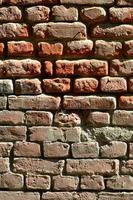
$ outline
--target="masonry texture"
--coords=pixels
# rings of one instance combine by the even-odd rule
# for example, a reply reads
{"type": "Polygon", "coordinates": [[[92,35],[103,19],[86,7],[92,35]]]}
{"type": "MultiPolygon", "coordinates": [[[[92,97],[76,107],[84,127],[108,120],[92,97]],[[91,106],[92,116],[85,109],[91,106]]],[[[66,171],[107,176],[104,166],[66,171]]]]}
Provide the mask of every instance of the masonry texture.
{"type": "Polygon", "coordinates": [[[0,0],[0,200],[133,200],[133,0],[0,0]]]}

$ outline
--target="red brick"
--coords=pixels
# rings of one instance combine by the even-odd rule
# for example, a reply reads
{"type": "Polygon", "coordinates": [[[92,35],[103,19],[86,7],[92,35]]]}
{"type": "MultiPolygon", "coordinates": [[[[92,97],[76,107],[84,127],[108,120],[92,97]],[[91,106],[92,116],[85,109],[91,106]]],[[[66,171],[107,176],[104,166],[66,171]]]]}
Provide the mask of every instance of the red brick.
{"type": "Polygon", "coordinates": [[[92,54],[93,46],[93,42],[90,40],[78,40],[80,41],[75,41],[67,42],[66,50],[66,54],[70,56],[84,56],[92,54]]]}
{"type": "Polygon", "coordinates": [[[0,142],[0,157],[9,157],[10,155],[11,150],[13,146],[13,143],[9,142],[11,143],[7,142],[9,143],[5,142],[0,142]]]}
{"type": "Polygon", "coordinates": [[[50,188],[50,182],[51,184],[50,176],[44,175],[27,175],[26,178],[26,185],[27,189],[40,190],[49,190],[50,188]]]}
{"type": "Polygon", "coordinates": [[[98,0],[93,1],[95,0],[88,0],[90,1],[86,0],[82,1],[84,0],[72,0],[74,1],[68,0],[61,0],[61,3],[64,4],[64,3],[66,4],[70,4],[70,3],[75,4],[79,4],[83,5],[81,4],[85,5],[83,4],[87,5],[85,4],[90,5],[112,5],[114,2],[114,0],[110,0],[106,1],[107,0],[101,0],[100,1],[98,0]]]}
{"type": "Polygon", "coordinates": [[[68,23],[64,23],[58,22],[60,23],[49,22],[51,23],[42,23],[38,24],[33,27],[33,33],[37,39],[38,38],[43,39],[48,38],[52,38],[57,40],[60,39],[85,39],[87,36],[86,30],[86,26],[82,23],[80,22],[68,23]]]}
{"type": "Polygon", "coordinates": [[[106,20],[106,12],[104,8],[100,7],[93,7],[89,8],[83,8],[80,13],[81,17],[82,20],[88,23],[91,23],[102,22],[106,20]]]}
{"type": "Polygon", "coordinates": [[[4,111],[0,111],[0,124],[3,125],[20,125],[24,124],[24,118],[25,120],[24,113],[19,111],[14,111],[2,110],[4,111]]]}
{"type": "Polygon", "coordinates": [[[22,15],[21,11],[18,7],[14,6],[10,6],[8,7],[1,7],[0,10],[0,22],[13,22],[20,21],[22,17],[22,15]]]}
{"type": "Polygon", "coordinates": [[[123,142],[118,141],[114,142],[116,141],[112,141],[111,143],[107,145],[101,146],[101,156],[107,158],[112,158],[125,157],[127,152],[127,144],[123,142]]]}
{"type": "Polygon", "coordinates": [[[36,4],[34,5],[39,4],[58,4],[59,2],[59,0],[32,0],[34,1],[28,0],[8,0],[9,4],[18,5],[26,5],[24,6],[29,5],[33,5],[36,4]]]}
{"type": "Polygon", "coordinates": [[[125,77],[132,76],[133,74],[133,60],[128,60],[122,61],[115,59],[116,60],[112,60],[110,71],[110,75],[113,76],[127,76],[125,77]]]}
{"type": "Polygon", "coordinates": [[[42,93],[41,85],[41,81],[40,83],[39,79],[19,79],[15,81],[15,92],[17,95],[24,94],[38,94],[42,93]]]}
{"type": "Polygon", "coordinates": [[[41,154],[40,145],[36,143],[24,142],[16,142],[14,146],[14,156],[17,157],[41,157],[41,154]]]}
{"type": "Polygon", "coordinates": [[[72,7],[70,7],[68,8],[62,5],[58,6],[53,6],[52,10],[52,14],[55,21],[77,21],[78,19],[78,10],[76,8],[72,7]]]}
{"type": "Polygon", "coordinates": [[[57,76],[64,76],[73,75],[74,73],[74,63],[70,61],[64,60],[58,60],[57,62],[56,60],[55,72],[57,76]]]}
{"type": "Polygon", "coordinates": [[[78,189],[79,179],[78,177],[68,176],[54,176],[53,179],[53,186],[54,190],[59,191],[71,191],[76,190],[78,189]]]}
{"type": "Polygon", "coordinates": [[[84,110],[89,109],[106,110],[112,110],[116,108],[116,101],[114,97],[107,97],[101,96],[103,97],[97,96],[64,96],[63,106],[65,110],[77,109],[84,110]]]}
{"type": "Polygon", "coordinates": [[[47,95],[41,94],[43,95],[31,96],[13,96],[15,95],[9,96],[8,101],[9,99],[9,108],[13,110],[19,110],[17,109],[24,110],[43,110],[41,109],[48,110],[57,110],[59,108],[60,104],[60,97],[49,96],[47,95]]]}
{"type": "Polygon", "coordinates": [[[101,87],[101,91],[104,92],[108,92],[119,93],[127,91],[127,84],[126,79],[122,78],[108,77],[103,77],[102,79],[101,77],[100,83],[101,87]]]}
{"type": "Polygon", "coordinates": [[[27,26],[26,24],[12,23],[4,23],[0,25],[0,39],[5,39],[7,38],[12,39],[16,38],[14,39],[21,38],[27,38],[29,35],[28,31],[27,26]]]}
{"type": "Polygon", "coordinates": [[[3,55],[4,49],[4,43],[0,43],[0,56],[3,55]]]}
{"type": "Polygon", "coordinates": [[[97,142],[84,142],[80,143],[76,143],[72,144],[71,148],[72,152],[72,156],[75,158],[93,158],[98,157],[99,153],[99,147],[97,142]]]}
{"type": "Polygon", "coordinates": [[[66,93],[70,92],[70,79],[66,78],[56,78],[54,79],[44,79],[43,82],[43,88],[46,93],[66,93]]]}
{"type": "Polygon", "coordinates": [[[48,76],[52,76],[53,74],[53,63],[49,61],[45,61],[43,64],[42,68],[44,75],[48,76]]]}
{"type": "Polygon", "coordinates": [[[53,143],[44,143],[44,157],[46,158],[50,158],[52,157],[57,158],[64,157],[68,157],[69,153],[69,145],[66,143],[57,142],[53,143]]]}
{"type": "Polygon", "coordinates": [[[11,41],[7,43],[8,53],[8,55],[13,56],[23,56],[32,55],[34,48],[33,49],[33,44],[31,42],[21,41],[11,41]]]}
{"type": "Polygon", "coordinates": [[[26,9],[27,15],[28,20],[32,22],[44,22],[49,20],[50,9],[48,7],[44,6],[33,6],[35,7],[31,7],[26,9]]]}
{"type": "Polygon", "coordinates": [[[27,111],[26,114],[26,124],[29,126],[45,125],[43,126],[47,125],[52,125],[53,115],[52,113],[43,111],[27,111]]]}
{"type": "Polygon", "coordinates": [[[125,41],[124,44],[123,49],[124,47],[124,53],[126,56],[127,57],[132,57],[133,55],[133,40],[128,40],[130,41],[125,41]]]}
{"type": "Polygon", "coordinates": [[[103,38],[101,39],[105,38],[120,39],[132,39],[133,37],[133,26],[131,25],[124,24],[120,25],[113,26],[113,25],[104,24],[100,24],[100,25],[95,26],[92,31],[92,37],[99,38],[103,38]]]}
{"type": "Polygon", "coordinates": [[[77,93],[95,93],[98,89],[98,80],[93,78],[82,78],[80,79],[76,79],[74,83],[74,92],[77,93]]]}
{"type": "Polygon", "coordinates": [[[98,159],[82,159],[76,160],[72,159],[68,159],[67,162],[66,168],[67,174],[76,175],[94,175],[92,174],[100,175],[104,175],[108,176],[117,174],[118,173],[119,161],[117,160],[98,159]]]}
{"type": "Polygon", "coordinates": [[[111,9],[110,7],[109,13],[111,22],[122,23],[131,23],[133,20],[133,8],[127,8],[129,7],[125,8],[118,8],[112,7],[111,9]]]}
{"type": "Polygon", "coordinates": [[[97,126],[108,125],[110,122],[110,117],[109,113],[102,112],[98,112],[94,111],[96,112],[90,112],[85,121],[87,122],[85,123],[92,125],[93,126],[97,126]]]}
{"type": "Polygon", "coordinates": [[[7,60],[1,61],[0,70],[0,78],[7,77],[11,78],[12,77],[33,77],[39,75],[41,72],[41,65],[39,61],[35,60],[27,59],[21,60],[17,60],[9,59],[11,60],[7,60]]]}
{"type": "Polygon", "coordinates": [[[61,173],[63,169],[64,165],[64,161],[63,160],[55,161],[45,160],[41,159],[25,158],[16,158],[18,159],[14,159],[13,168],[13,170],[16,174],[16,172],[24,174],[26,173],[31,174],[50,174],[57,175],[61,173]]]}
{"type": "Polygon", "coordinates": [[[104,180],[102,176],[96,175],[92,175],[94,176],[81,176],[81,186],[80,186],[82,190],[103,190],[105,189],[104,180]]]}
{"type": "Polygon", "coordinates": [[[120,96],[119,100],[118,98],[119,102],[119,107],[123,109],[133,109],[133,96],[120,96]]]}
{"type": "Polygon", "coordinates": [[[63,53],[63,45],[61,43],[49,44],[51,43],[41,42],[39,44],[38,42],[39,56],[61,56],[63,53]]]}
{"type": "Polygon", "coordinates": [[[100,57],[98,58],[103,58],[103,60],[106,56],[107,59],[118,58],[120,57],[122,50],[122,44],[119,42],[109,42],[102,40],[97,40],[95,43],[95,56],[100,57]]]}

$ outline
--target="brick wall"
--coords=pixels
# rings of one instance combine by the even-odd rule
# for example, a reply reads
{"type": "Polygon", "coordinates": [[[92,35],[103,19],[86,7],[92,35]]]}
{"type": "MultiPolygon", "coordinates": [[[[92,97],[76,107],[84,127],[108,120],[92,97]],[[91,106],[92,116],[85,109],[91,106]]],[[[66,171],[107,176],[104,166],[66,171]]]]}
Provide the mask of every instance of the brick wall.
{"type": "Polygon", "coordinates": [[[133,78],[133,0],[0,0],[0,200],[122,200],[133,200],[133,78]]]}

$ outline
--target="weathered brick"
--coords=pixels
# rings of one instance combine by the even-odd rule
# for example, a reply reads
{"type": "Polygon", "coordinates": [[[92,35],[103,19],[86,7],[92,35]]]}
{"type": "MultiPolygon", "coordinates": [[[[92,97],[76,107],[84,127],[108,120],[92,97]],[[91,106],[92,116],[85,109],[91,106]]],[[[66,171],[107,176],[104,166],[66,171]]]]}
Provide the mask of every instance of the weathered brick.
{"type": "Polygon", "coordinates": [[[67,162],[66,169],[68,174],[77,175],[94,175],[92,174],[100,175],[104,175],[108,176],[117,174],[119,165],[119,161],[117,160],[95,159],[82,159],[76,160],[72,159],[68,159],[67,162]]]}
{"type": "Polygon", "coordinates": [[[121,6],[132,6],[133,4],[132,0],[117,0],[117,4],[121,6]]]}
{"type": "Polygon", "coordinates": [[[102,112],[98,112],[97,111],[93,112],[90,112],[85,121],[87,122],[85,123],[93,126],[97,126],[108,125],[110,122],[110,117],[109,113],[102,112]]]}
{"type": "Polygon", "coordinates": [[[126,175],[125,176],[121,175],[122,176],[117,175],[119,176],[114,176],[109,179],[108,178],[106,185],[107,183],[107,188],[113,190],[120,190],[118,191],[125,190],[132,190],[133,184],[133,177],[126,175]]]}
{"type": "Polygon", "coordinates": [[[43,141],[48,142],[63,141],[65,140],[64,135],[61,129],[60,129],[56,127],[33,127],[29,128],[30,137],[30,141],[43,141]]]}
{"type": "Polygon", "coordinates": [[[45,61],[42,66],[42,68],[44,75],[48,76],[52,76],[53,74],[53,63],[49,61],[45,61]]]}
{"type": "Polygon", "coordinates": [[[133,40],[128,40],[130,41],[125,41],[124,44],[123,49],[124,47],[124,53],[126,56],[127,57],[132,57],[133,55],[133,40]]]}
{"type": "Polygon", "coordinates": [[[118,125],[119,127],[119,125],[126,126],[133,126],[133,112],[131,111],[121,110],[117,110],[115,111],[114,111],[113,115],[112,122],[114,125],[118,125]]]}
{"type": "Polygon", "coordinates": [[[63,107],[68,110],[71,109],[77,109],[84,110],[89,109],[106,110],[112,110],[116,108],[116,101],[114,97],[109,97],[111,96],[106,97],[102,96],[103,97],[97,96],[64,96],[63,107]]]}
{"type": "Polygon", "coordinates": [[[3,125],[20,125],[24,124],[24,113],[20,111],[14,111],[2,110],[4,111],[0,111],[0,124],[3,125]]]}
{"type": "Polygon", "coordinates": [[[33,53],[34,47],[33,49],[33,44],[31,42],[21,41],[11,41],[7,43],[8,53],[9,56],[27,56],[27,54],[30,55],[34,54],[33,53]]]}
{"type": "Polygon", "coordinates": [[[7,7],[1,7],[0,10],[0,22],[11,22],[20,21],[22,17],[21,11],[18,7],[14,6],[11,6],[7,7]]]}
{"type": "Polygon", "coordinates": [[[58,6],[53,6],[52,10],[52,14],[53,16],[55,21],[77,21],[78,19],[78,10],[74,7],[70,7],[68,8],[62,5],[58,6]]]}
{"type": "Polygon", "coordinates": [[[81,18],[82,20],[88,23],[91,23],[102,22],[106,20],[106,12],[104,8],[100,7],[93,7],[89,8],[85,8],[81,9],[81,14],[80,12],[81,18]]]}
{"type": "Polygon", "coordinates": [[[82,78],[80,79],[76,79],[74,83],[74,92],[77,93],[95,93],[98,89],[98,85],[99,83],[97,79],[93,78],[82,78]]]}
{"type": "Polygon", "coordinates": [[[48,7],[44,6],[33,6],[35,7],[31,7],[26,9],[27,15],[28,20],[32,22],[44,22],[49,20],[50,9],[48,7]]]}
{"type": "Polygon", "coordinates": [[[60,43],[56,43],[52,44],[45,42],[42,42],[38,43],[38,45],[39,53],[38,51],[39,55],[40,56],[61,56],[63,53],[63,45],[60,43]]]}
{"type": "Polygon", "coordinates": [[[5,191],[0,191],[0,196],[1,200],[11,200],[11,198],[18,200],[18,199],[21,200],[25,200],[23,199],[30,200],[40,200],[40,194],[39,193],[31,192],[19,192],[5,191]]]}
{"type": "Polygon", "coordinates": [[[99,194],[99,200],[117,200],[115,199],[120,200],[133,200],[133,193],[128,193],[122,192],[124,193],[120,192],[122,193],[118,192],[120,193],[109,193],[107,192],[105,193],[106,192],[99,194]]]}
{"type": "Polygon", "coordinates": [[[0,96],[0,108],[1,110],[6,109],[7,103],[7,97],[3,96],[5,97],[0,96]]]}
{"type": "Polygon", "coordinates": [[[24,6],[28,5],[32,5],[36,4],[34,5],[39,4],[50,4],[48,5],[54,4],[58,4],[59,2],[59,0],[32,0],[34,1],[28,0],[8,0],[9,5],[10,4],[17,5],[24,5],[24,6]]]}
{"type": "Polygon", "coordinates": [[[35,173],[44,174],[55,174],[53,175],[60,174],[62,172],[64,164],[64,161],[61,160],[57,161],[52,161],[40,159],[26,158],[16,158],[18,159],[14,159],[13,167],[13,171],[15,172],[22,173],[26,174],[24,173],[37,174],[35,173]]]}
{"type": "Polygon", "coordinates": [[[99,143],[104,144],[108,144],[113,141],[123,141],[125,142],[132,141],[133,136],[133,132],[132,130],[128,128],[113,127],[105,126],[107,127],[93,128],[91,130],[93,136],[99,143]]]}
{"type": "Polygon", "coordinates": [[[122,48],[122,44],[119,42],[109,42],[102,40],[97,40],[95,43],[95,56],[100,57],[98,58],[103,58],[103,60],[106,56],[106,59],[119,58],[120,54],[121,56],[122,48]]]}
{"type": "Polygon", "coordinates": [[[4,142],[3,141],[9,142],[12,141],[18,141],[16,140],[20,141],[25,140],[26,132],[26,127],[22,126],[0,126],[0,141],[4,142]]]}
{"type": "Polygon", "coordinates": [[[10,155],[11,150],[13,146],[13,143],[8,143],[10,142],[6,143],[8,142],[0,142],[0,157],[9,157],[10,155]]]}
{"type": "Polygon", "coordinates": [[[51,184],[50,176],[44,175],[27,175],[26,178],[26,185],[27,189],[31,189],[38,190],[36,189],[43,190],[49,190],[50,188],[50,182],[51,184]]]}
{"type": "Polygon", "coordinates": [[[5,173],[9,171],[9,159],[7,158],[0,158],[0,173],[5,173]]]}
{"type": "Polygon", "coordinates": [[[120,96],[119,100],[118,98],[119,102],[119,107],[123,109],[133,109],[133,96],[120,96]]]}
{"type": "Polygon", "coordinates": [[[10,39],[23,38],[27,38],[29,36],[27,26],[28,25],[16,23],[4,23],[0,25],[0,39],[8,38],[10,39]]]}
{"type": "Polygon", "coordinates": [[[127,90],[127,84],[126,79],[122,78],[110,77],[103,77],[103,79],[102,77],[100,81],[101,91],[104,92],[109,92],[107,93],[111,92],[116,93],[126,92],[127,90]]]}
{"type": "Polygon", "coordinates": [[[71,88],[70,83],[70,79],[66,78],[57,78],[53,79],[44,79],[43,82],[43,88],[46,93],[66,93],[70,92],[70,86],[71,88]]]}
{"type": "Polygon", "coordinates": [[[72,128],[63,128],[63,132],[65,137],[65,141],[68,142],[80,142],[81,130],[81,128],[79,127],[76,127],[72,128]]]}
{"type": "Polygon", "coordinates": [[[104,180],[102,176],[96,175],[92,175],[94,176],[81,176],[81,186],[80,186],[82,190],[103,190],[105,189],[104,180]]]}
{"type": "Polygon", "coordinates": [[[59,199],[63,200],[67,200],[65,199],[70,200],[74,200],[72,199],[77,200],[87,200],[85,199],[90,200],[96,200],[96,195],[94,193],[86,192],[79,193],[73,192],[69,192],[65,191],[67,192],[49,192],[43,193],[42,198],[42,200],[61,200],[59,199]]]}
{"type": "Polygon", "coordinates": [[[0,82],[0,93],[3,94],[12,94],[14,90],[13,85],[13,84],[12,80],[1,79],[0,82]]]}
{"type": "Polygon", "coordinates": [[[57,23],[52,22],[48,23],[42,23],[38,24],[33,27],[33,32],[35,36],[35,37],[39,38],[43,38],[43,39],[47,38],[62,39],[85,39],[87,37],[86,34],[86,26],[83,24],[79,22],[69,23],[57,23]],[[65,31],[65,35],[64,33],[65,31]]]}
{"type": "Polygon", "coordinates": [[[130,92],[133,92],[133,79],[131,77],[128,81],[128,88],[130,92]]]}
{"type": "Polygon", "coordinates": [[[83,4],[92,5],[109,5],[113,4],[114,0],[107,0],[109,1],[103,0],[98,1],[100,0],[88,0],[90,1],[86,0],[72,0],[74,1],[68,0],[61,0],[61,3],[64,4],[64,3],[67,4],[71,3],[74,4],[81,4],[85,5],[83,4]]]}
{"type": "Polygon", "coordinates": [[[71,148],[72,150],[72,156],[75,158],[93,158],[98,157],[99,153],[99,147],[97,142],[84,142],[80,143],[76,143],[72,144],[71,148]]]}
{"type": "Polygon", "coordinates": [[[15,95],[9,96],[8,101],[9,99],[9,108],[13,110],[23,109],[26,110],[43,110],[41,109],[50,110],[48,109],[53,110],[57,110],[59,108],[60,104],[60,98],[58,97],[49,96],[42,94],[43,95],[31,96],[13,96],[15,95]]]}
{"type": "Polygon", "coordinates": [[[4,47],[4,43],[0,43],[0,56],[3,55],[5,46],[4,47]]]}
{"type": "Polygon", "coordinates": [[[61,76],[68,76],[69,74],[69,76],[74,74],[74,63],[70,61],[66,60],[60,60],[56,61],[55,71],[56,75],[61,76]]]}
{"type": "Polygon", "coordinates": [[[17,157],[41,157],[41,154],[40,145],[36,143],[24,142],[16,142],[14,145],[14,156],[17,157]]]}
{"type": "Polygon", "coordinates": [[[15,92],[17,95],[26,94],[38,94],[42,93],[41,84],[40,80],[38,79],[19,79],[15,81],[15,92]]]}
{"type": "Polygon", "coordinates": [[[56,113],[54,118],[54,122],[56,126],[62,127],[69,126],[67,127],[71,126],[69,127],[74,126],[79,126],[81,123],[81,121],[78,115],[74,113],[67,114],[62,112],[58,113],[56,113]]]}
{"type": "Polygon", "coordinates": [[[93,42],[90,40],[77,40],[79,41],[75,41],[67,42],[66,50],[66,54],[70,56],[81,56],[90,55],[92,52],[93,46],[93,42]]]}
{"type": "Polygon", "coordinates": [[[49,112],[43,111],[27,111],[26,114],[26,124],[29,126],[45,125],[52,125],[53,118],[53,114],[49,112]]]}
{"type": "Polygon", "coordinates": [[[122,23],[129,23],[133,21],[133,8],[117,8],[113,7],[109,9],[109,13],[111,22],[122,23]]]}
{"type": "Polygon", "coordinates": [[[41,72],[41,65],[39,61],[30,59],[19,60],[15,60],[12,59],[8,60],[0,61],[0,78],[10,77],[8,78],[15,77],[33,77],[39,75],[41,72]]]}
{"type": "Polygon", "coordinates": [[[127,174],[132,175],[133,173],[133,160],[125,160],[127,161],[123,160],[121,164],[121,173],[123,174],[127,174]]]}
{"type": "Polygon", "coordinates": [[[116,141],[112,141],[111,143],[103,146],[101,146],[101,157],[109,158],[113,158],[122,157],[126,156],[127,150],[127,144],[123,142],[118,141],[114,142],[116,141]]]}
{"type": "Polygon", "coordinates": [[[99,38],[105,38],[120,39],[132,39],[133,35],[133,26],[131,25],[124,24],[120,25],[116,25],[116,26],[104,24],[100,24],[100,25],[95,26],[92,31],[92,37],[99,38]]]}
{"type": "Polygon", "coordinates": [[[69,191],[78,189],[79,179],[78,177],[68,176],[54,176],[53,179],[53,186],[54,190],[61,191],[69,191]]]}
{"type": "Polygon", "coordinates": [[[67,143],[63,143],[59,142],[50,143],[46,142],[48,143],[44,143],[44,148],[43,146],[44,152],[44,157],[47,158],[52,158],[50,157],[57,158],[64,157],[68,157],[69,153],[69,145],[67,143]]]}
{"type": "Polygon", "coordinates": [[[128,60],[122,61],[115,59],[116,60],[112,60],[110,71],[110,75],[113,76],[127,76],[125,77],[132,76],[133,74],[133,60],[128,60]]]}
{"type": "Polygon", "coordinates": [[[129,143],[129,157],[132,158],[133,158],[133,143],[129,143]]]}
{"type": "MultiPolygon", "coordinates": [[[[18,174],[9,173],[5,173],[5,174],[0,175],[0,189],[5,189],[16,190],[23,189],[23,176],[18,174]]],[[[1,195],[0,197],[1,199],[1,195]]]]}

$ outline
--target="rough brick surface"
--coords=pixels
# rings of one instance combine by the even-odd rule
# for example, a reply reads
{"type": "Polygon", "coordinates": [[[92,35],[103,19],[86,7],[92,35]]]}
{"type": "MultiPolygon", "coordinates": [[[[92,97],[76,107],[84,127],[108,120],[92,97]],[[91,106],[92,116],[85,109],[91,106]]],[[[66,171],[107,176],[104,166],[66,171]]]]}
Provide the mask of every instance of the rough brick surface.
{"type": "Polygon", "coordinates": [[[0,0],[0,200],[133,200],[133,0],[0,0]]]}

